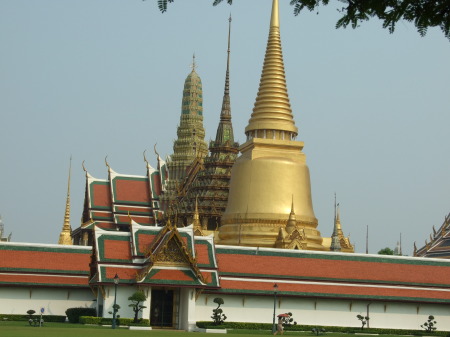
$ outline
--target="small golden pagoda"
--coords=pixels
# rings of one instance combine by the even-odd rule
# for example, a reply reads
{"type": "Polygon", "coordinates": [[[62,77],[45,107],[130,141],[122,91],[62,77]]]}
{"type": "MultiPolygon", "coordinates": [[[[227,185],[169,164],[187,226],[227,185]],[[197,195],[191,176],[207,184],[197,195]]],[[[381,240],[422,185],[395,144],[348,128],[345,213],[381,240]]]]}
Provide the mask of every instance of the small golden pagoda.
{"type": "Polygon", "coordinates": [[[222,217],[222,222],[219,232],[219,244],[248,246],[275,247],[281,228],[285,228],[291,213],[291,206],[295,204],[295,229],[303,236],[301,248],[311,250],[324,250],[321,234],[317,229],[318,222],[315,216],[312,203],[309,171],[303,149],[303,142],[294,140],[299,133],[294,121],[287,90],[281,45],[278,0],[273,0],[268,41],[259,89],[252,115],[245,130],[247,141],[239,147],[241,154],[232,169],[229,197],[226,210],[222,217]]]}
{"type": "Polygon", "coordinates": [[[63,227],[59,237],[58,244],[65,245],[73,245],[72,241],[71,232],[72,232],[70,222],[70,191],[71,169],[71,158],[70,161],[69,172],[68,183],[67,194],[65,212],[63,227]]]}

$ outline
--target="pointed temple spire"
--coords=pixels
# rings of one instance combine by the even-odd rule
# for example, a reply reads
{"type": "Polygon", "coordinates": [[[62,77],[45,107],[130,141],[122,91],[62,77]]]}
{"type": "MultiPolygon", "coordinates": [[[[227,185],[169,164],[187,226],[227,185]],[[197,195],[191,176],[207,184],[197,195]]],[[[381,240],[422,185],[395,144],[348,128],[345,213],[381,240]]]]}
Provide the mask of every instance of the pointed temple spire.
{"type": "Polygon", "coordinates": [[[231,27],[231,23],[232,19],[230,14],[229,20],[228,35],[227,63],[226,69],[225,84],[224,93],[222,107],[220,117],[220,122],[217,130],[215,144],[224,144],[228,141],[230,145],[234,143],[234,135],[231,120],[230,94],[229,87],[230,49],[231,27]]]}
{"type": "Polygon", "coordinates": [[[202,232],[206,235],[212,231],[216,230],[220,224],[221,217],[227,206],[228,194],[231,173],[231,169],[237,157],[239,144],[235,143],[231,119],[230,96],[230,52],[231,30],[231,14],[228,20],[228,43],[224,93],[222,105],[220,113],[220,120],[217,128],[215,140],[209,143],[209,153],[204,159],[201,166],[194,162],[188,170],[186,180],[185,178],[187,194],[181,197],[180,205],[185,210],[181,216],[185,219],[183,222],[188,223],[195,221],[195,216],[194,209],[198,208],[198,212],[201,217],[201,226],[202,232]],[[198,206],[193,206],[197,204],[198,197],[198,206]]]}
{"type": "Polygon", "coordinates": [[[286,229],[286,230],[289,234],[293,232],[296,227],[296,220],[294,208],[294,199],[292,195],[292,201],[290,214],[287,222],[286,229]]]}
{"type": "Polygon", "coordinates": [[[193,217],[193,221],[194,229],[200,228],[201,225],[199,216],[198,207],[198,197],[196,197],[195,204],[195,211],[193,217]]]}
{"type": "Polygon", "coordinates": [[[72,245],[71,231],[70,220],[70,192],[71,170],[71,165],[72,157],[70,157],[69,173],[68,180],[67,196],[66,201],[66,206],[65,211],[64,222],[62,230],[60,234],[58,244],[67,245],[72,245]]]}
{"type": "Polygon", "coordinates": [[[339,234],[340,221],[339,216],[339,204],[336,204],[336,194],[335,192],[334,211],[335,209],[334,224],[333,233],[331,237],[331,241],[330,250],[333,251],[341,251],[341,247],[340,243],[339,234]]]}
{"type": "Polygon", "coordinates": [[[294,139],[298,135],[298,130],[294,122],[287,89],[281,44],[280,31],[278,0],[273,0],[269,35],[259,89],[252,114],[245,132],[248,138],[294,139]]]}

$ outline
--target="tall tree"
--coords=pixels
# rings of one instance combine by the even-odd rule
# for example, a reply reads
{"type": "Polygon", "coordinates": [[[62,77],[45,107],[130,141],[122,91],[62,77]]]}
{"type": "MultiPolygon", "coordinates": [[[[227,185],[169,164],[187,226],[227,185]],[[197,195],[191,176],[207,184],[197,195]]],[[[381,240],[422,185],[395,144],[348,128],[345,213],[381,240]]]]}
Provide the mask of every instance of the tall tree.
{"type": "MultiPolygon", "coordinates": [[[[336,28],[347,27],[349,24],[352,28],[356,28],[361,23],[375,17],[383,21],[383,28],[387,28],[391,34],[394,32],[396,23],[402,20],[413,22],[421,36],[425,36],[429,27],[439,27],[447,38],[450,40],[450,0],[334,0],[334,3],[338,3],[343,6],[339,10],[342,16],[336,23],[336,28]]],[[[297,15],[306,9],[310,11],[317,11],[320,6],[325,6],[329,4],[331,0],[290,0],[290,4],[294,7],[294,14],[297,15]]],[[[171,3],[175,0],[158,0],[158,6],[161,12],[166,12],[168,3],[171,3]]],[[[213,0],[214,7],[225,0],[213,0]]],[[[226,0],[227,4],[232,4],[232,0],[226,0]]]]}

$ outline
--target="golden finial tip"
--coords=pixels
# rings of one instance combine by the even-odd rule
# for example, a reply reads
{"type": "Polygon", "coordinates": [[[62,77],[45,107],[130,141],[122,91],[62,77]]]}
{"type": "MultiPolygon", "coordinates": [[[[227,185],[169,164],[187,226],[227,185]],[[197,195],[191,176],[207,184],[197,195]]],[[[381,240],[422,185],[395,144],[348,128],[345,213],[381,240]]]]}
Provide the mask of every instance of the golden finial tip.
{"type": "Polygon", "coordinates": [[[271,21],[270,26],[273,27],[278,27],[280,26],[279,21],[279,9],[278,0],[273,0],[272,8],[271,21]]]}

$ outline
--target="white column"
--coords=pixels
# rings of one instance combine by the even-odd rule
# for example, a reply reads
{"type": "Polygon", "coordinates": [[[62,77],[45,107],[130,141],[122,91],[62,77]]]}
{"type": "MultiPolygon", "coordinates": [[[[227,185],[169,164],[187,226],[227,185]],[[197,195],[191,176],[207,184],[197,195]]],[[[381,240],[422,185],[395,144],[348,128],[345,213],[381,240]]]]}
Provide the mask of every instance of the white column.
{"type": "Polygon", "coordinates": [[[187,331],[194,331],[196,327],[195,306],[196,306],[195,295],[195,289],[191,288],[182,288],[180,291],[180,308],[179,313],[180,317],[179,318],[180,329],[187,331]]]}

